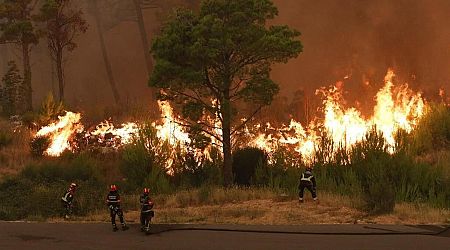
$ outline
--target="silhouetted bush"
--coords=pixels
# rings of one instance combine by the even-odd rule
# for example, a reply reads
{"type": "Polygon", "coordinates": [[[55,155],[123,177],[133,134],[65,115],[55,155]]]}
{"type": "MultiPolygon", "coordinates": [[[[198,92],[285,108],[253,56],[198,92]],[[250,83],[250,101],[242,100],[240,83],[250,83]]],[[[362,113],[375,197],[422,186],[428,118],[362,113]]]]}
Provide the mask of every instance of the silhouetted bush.
{"type": "MultiPolygon", "coordinates": [[[[234,177],[234,182],[239,185],[250,185],[251,180],[255,178],[255,172],[257,168],[267,168],[267,157],[266,153],[262,150],[257,148],[244,148],[236,150],[233,154],[233,162],[232,169],[234,177]]],[[[258,174],[262,174],[260,172],[265,170],[260,170],[258,174]]],[[[262,176],[258,176],[258,178],[263,178],[262,176]]]]}
{"type": "Polygon", "coordinates": [[[171,176],[171,180],[176,187],[183,188],[187,188],[198,187],[206,185],[222,185],[222,178],[221,169],[223,160],[221,153],[218,148],[212,147],[209,152],[209,156],[197,157],[192,153],[182,154],[180,152],[173,165],[173,175],[171,176]]]}

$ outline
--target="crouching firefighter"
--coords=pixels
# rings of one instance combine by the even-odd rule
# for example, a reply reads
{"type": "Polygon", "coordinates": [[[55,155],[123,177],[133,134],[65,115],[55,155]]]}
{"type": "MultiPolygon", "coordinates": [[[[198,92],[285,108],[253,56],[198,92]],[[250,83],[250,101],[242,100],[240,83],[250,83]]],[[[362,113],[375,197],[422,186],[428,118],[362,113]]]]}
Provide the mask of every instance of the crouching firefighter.
{"type": "Polygon", "coordinates": [[[141,227],[141,231],[146,231],[148,232],[150,228],[150,224],[151,220],[154,216],[154,212],[152,209],[154,204],[150,197],[149,196],[150,191],[148,188],[144,188],[143,193],[140,197],[141,211],[140,217],[141,227]]]}
{"type": "Polygon", "coordinates": [[[64,209],[64,217],[65,219],[69,219],[71,214],[72,214],[72,209],[73,205],[72,204],[74,197],[75,192],[77,187],[77,184],[75,183],[71,183],[68,189],[61,199],[62,204],[64,209]]]}
{"type": "Polygon", "coordinates": [[[107,196],[106,202],[110,211],[111,221],[113,227],[113,231],[117,231],[118,229],[115,221],[116,217],[116,214],[119,218],[122,226],[122,230],[127,230],[128,228],[124,220],[123,212],[121,208],[120,207],[120,196],[118,192],[117,186],[113,184],[113,185],[110,186],[110,190],[107,196]]]}
{"type": "Polygon", "coordinates": [[[314,176],[312,173],[312,169],[311,167],[307,167],[305,172],[301,174],[300,182],[298,187],[299,191],[299,202],[303,204],[304,191],[305,187],[307,189],[311,192],[313,200],[317,202],[316,185],[316,181],[314,176]]]}

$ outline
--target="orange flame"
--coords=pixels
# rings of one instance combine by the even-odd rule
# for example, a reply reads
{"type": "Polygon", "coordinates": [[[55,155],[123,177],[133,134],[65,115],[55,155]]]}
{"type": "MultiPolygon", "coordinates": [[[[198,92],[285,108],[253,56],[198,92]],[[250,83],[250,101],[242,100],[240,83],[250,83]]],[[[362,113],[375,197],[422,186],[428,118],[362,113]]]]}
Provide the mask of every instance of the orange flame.
{"type": "MultiPolygon", "coordinates": [[[[357,109],[352,107],[345,109],[343,106],[342,87],[340,83],[327,90],[322,88],[316,92],[325,95],[323,108],[324,118],[313,121],[306,129],[299,123],[292,120],[289,126],[283,126],[278,129],[272,129],[278,132],[274,134],[267,135],[267,129],[262,133],[250,133],[250,129],[246,128],[246,135],[251,138],[249,145],[262,149],[268,152],[274,151],[278,146],[294,145],[296,152],[300,153],[302,160],[306,163],[311,163],[320,139],[320,132],[325,132],[333,141],[336,146],[333,150],[337,151],[337,147],[340,146],[348,150],[354,145],[362,140],[371,128],[375,126],[378,131],[382,132],[391,153],[395,151],[395,141],[394,136],[401,128],[409,134],[425,112],[425,103],[420,93],[414,95],[406,84],[395,88],[393,82],[394,72],[390,69],[385,78],[385,85],[376,95],[377,104],[374,108],[374,114],[372,118],[365,119],[357,109]]],[[[256,125],[251,131],[256,131],[260,130],[261,125],[256,125]]]]}
{"type": "MultiPolygon", "coordinates": [[[[366,118],[355,107],[345,108],[342,93],[344,87],[342,82],[335,85],[328,89],[322,88],[316,92],[324,96],[322,112],[323,118],[317,118],[305,127],[295,120],[291,120],[289,125],[284,125],[277,128],[268,123],[264,125],[257,124],[251,127],[245,127],[241,135],[246,138],[246,144],[241,140],[239,146],[251,146],[266,150],[269,154],[280,147],[286,147],[297,152],[304,163],[311,163],[315,156],[316,149],[320,142],[321,134],[325,132],[333,141],[336,146],[333,150],[337,151],[337,145],[348,150],[356,143],[361,141],[371,128],[375,126],[378,131],[382,132],[391,153],[395,151],[395,134],[401,129],[409,133],[411,132],[425,113],[426,105],[420,93],[414,94],[406,84],[396,87],[393,82],[395,74],[390,69],[386,74],[384,87],[379,90],[375,97],[376,103],[372,117],[366,118]]],[[[175,115],[169,103],[164,101],[158,102],[162,118],[151,124],[157,131],[157,137],[169,143],[174,150],[178,147],[186,152],[193,151],[196,159],[209,158],[210,146],[203,150],[190,148],[191,139],[180,117],[175,115]]],[[[69,142],[72,135],[83,130],[83,126],[79,122],[82,115],[70,112],[59,118],[59,122],[51,124],[40,129],[36,136],[46,135],[50,137],[52,143],[46,153],[53,156],[58,156],[65,150],[72,150],[69,142]]],[[[139,125],[135,123],[125,123],[118,129],[111,122],[105,121],[97,126],[93,132],[85,133],[87,137],[95,136],[99,141],[106,140],[108,134],[119,139],[117,144],[112,143],[115,148],[132,142],[133,137],[137,135],[139,125]]],[[[221,125],[217,115],[213,118],[205,116],[207,122],[215,127],[215,132],[220,140],[221,133],[221,125]]],[[[213,145],[222,146],[219,139],[210,137],[213,145]]],[[[217,101],[212,100],[213,105],[218,105],[217,101]]],[[[171,160],[166,164],[170,169],[171,160]]]]}
{"type": "Polygon", "coordinates": [[[80,123],[81,115],[82,114],[70,112],[66,112],[65,116],[58,116],[59,121],[51,124],[47,126],[41,128],[36,134],[36,136],[44,136],[50,138],[50,147],[44,152],[50,156],[58,156],[66,150],[71,150],[72,148],[69,142],[72,135],[76,132],[82,132],[84,128],[80,123]]]}

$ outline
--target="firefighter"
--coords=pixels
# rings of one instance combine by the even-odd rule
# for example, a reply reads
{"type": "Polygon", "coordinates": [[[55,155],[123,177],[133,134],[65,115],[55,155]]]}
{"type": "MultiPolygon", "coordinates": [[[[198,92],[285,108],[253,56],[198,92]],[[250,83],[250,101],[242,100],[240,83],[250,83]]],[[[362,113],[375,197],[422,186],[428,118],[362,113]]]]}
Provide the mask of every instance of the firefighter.
{"type": "Polygon", "coordinates": [[[152,210],[154,204],[150,197],[149,196],[150,191],[149,188],[144,188],[142,195],[140,196],[141,212],[140,216],[141,226],[141,231],[148,231],[149,229],[149,225],[151,220],[154,216],[154,212],[152,210]]]}
{"type": "Polygon", "coordinates": [[[300,180],[299,187],[298,185],[299,193],[299,202],[302,203],[304,202],[303,198],[304,194],[304,190],[305,188],[309,190],[311,192],[313,200],[317,202],[316,185],[316,181],[314,176],[312,173],[312,169],[311,167],[307,167],[305,172],[302,173],[300,180]]]}
{"type": "Polygon", "coordinates": [[[75,183],[71,183],[68,189],[64,195],[62,196],[61,200],[64,210],[64,217],[65,219],[69,219],[71,214],[72,214],[72,204],[74,197],[75,192],[77,187],[77,184],[75,183]]]}
{"type": "Polygon", "coordinates": [[[120,201],[121,203],[119,192],[118,194],[118,189],[116,185],[112,184],[111,186],[110,184],[110,190],[107,196],[106,202],[110,211],[111,221],[113,227],[113,231],[117,231],[118,229],[115,221],[116,217],[116,214],[119,218],[122,226],[122,230],[127,230],[128,228],[125,222],[122,209],[120,207],[120,201]]]}

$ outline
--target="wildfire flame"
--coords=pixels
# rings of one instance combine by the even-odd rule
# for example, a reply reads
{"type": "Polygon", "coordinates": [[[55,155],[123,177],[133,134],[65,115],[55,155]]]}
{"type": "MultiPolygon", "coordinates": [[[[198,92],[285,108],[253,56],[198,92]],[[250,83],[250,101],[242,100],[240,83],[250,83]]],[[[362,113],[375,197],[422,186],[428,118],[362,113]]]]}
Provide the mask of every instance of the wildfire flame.
{"type": "Polygon", "coordinates": [[[160,109],[162,118],[161,118],[158,126],[156,123],[151,124],[157,129],[157,137],[163,140],[168,141],[170,145],[175,146],[178,144],[187,145],[191,142],[189,135],[185,130],[184,126],[182,126],[179,117],[175,116],[172,108],[167,101],[158,101],[158,105],[160,109]]]}
{"type": "MultiPolygon", "coordinates": [[[[409,133],[411,132],[425,112],[425,103],[420,93],[414,95],[406,84],[395,88],[393,82],[394,72],[390,69],[385,78],[385,86],[378,91],[375,99],[377,103],[374,109],[374,114],[370,119],[365,119],[357,109],[352,107],[346,109],[343,107],[342,86],[339,84],[328,89],[320,89],[317,93],[323,94],[325,97],[323,102],[324,106],[323,111],[324,115],[323,119],[317,119],[308,125],[306,129],[299,123],[292,120],[288,127],[287,125],[275,130],[275,134],[266,135],[270,125],[267,126],[263,133],[256,134],[253,138],[248,128],[246,132],[250,138],[250,145],[260,148],[268,152],[273,151],[281,145],[294,145],[296,152],[300,153],[305,163],[310,163],[314,157],[315,150],[320,141],[320,133],[324,132],[331,138],[335,145],[343,147],[348,150],[358,142],[360,142],[369,131],[374,127],[383,134],[390,151],[394,153],[395,147],[395,134],[401,129],[409,133]]],[[[254,131],[258,130],[261,125],[256,125],[254,131]]],[[[337,151],[338,146],[332,149],[337,151]]]]}
{"type": "Polygon", "coordinates": [[[96,136],[99,142],[104,142],[107,138],[107,134],[113,139],[117,139],[119,145],[115,145],[116,147],[122,144],[127,144],[132,142],[133,136],[138,133],[139,129],[137,124],[132,122],[123,124],[120,128],[115,128],[114,124],[108,121],[105,121],[96,126],[95,130],[91,132],[86,136],[96,136]]]}
{"type": "Polygon", "coordinates": [[[50,142],[49,148],[44,152],[48,155],[53,156],[58,156],[66,150],[73,150],[69,142],[72,135],[76,132],[82,132],[84,128],[80,123],[81,118],[81,114],[72,112],[68,112],[63,116],[58,116],[58,122],[53,123],[41,128],[36,134],[37,137],[41,137],[44,136],[49,138],[50,142]]]}
{"type": "MultiPolygon", "coordinates": [[[[370,130],[375,127],[378,131],[382,133],[391,152],[395,152],[395,135],[400,129],[410,133],[425,113],[426,105],[420,93],[413,93],[406,84],[395,87],[393,80],[395,75],[393,71],[389,69],[384,80],[384,85],[378,92],[375,97],[376,104],[371,117],[365,118],[355,107],[345,108],[342,92],[343,84],[339,83],[329,88],[321,88],[316,92],[323,96],[322,118],[318,117],[305,127],[295,120],[291,120],[289,124],[276,128],[269,123],[263,125],[259,124],[245,127],[241,134],[246,140],[239,140],[241,146],[250,146],[262,149],[270,153],[281,147],[287,147],[298,153],[305,164],[313,161],[317,147],[320,143],[321,135],[324,133],[332,139],[334,144],[349,150],[352,146],[361,141],[370,130]]],[[[158,102],[162,117],[151,125],[157,130],[157,137],[169,143],[173,148],[178,147],[186,151],[193,151],[197,160],[203,157],[209,158],[210,146],[203,150],[190,148],[191,139],[180,117],[175,115],[169,103],[164,101],[158,102]]],[[[42,128],[37,132],[35,136],[48,136],[52,143],[46,152],[49,156],[58,156],[65,150],[72,150],[69,142],[73,134],[82,132],[84,128],[80,123],[81,115],[77,113],[67,112],[65,116],[61,116],[58,121],[42,128]]],[[[89,138],[94,137],[101,142],[113,138],[114,142],[112,146],[116,148],[132,142],[139,130],[139,125],[135,123],[126,123],[117,128],[111,122],[105,121],[97,126],[93,131],[84,134],[89,138]]],[[[208,122],[220,129],[220,119],[207,117],[208,122]]],[[[221,143],[217,138],[211,138],[212,143],[220,147],[221,143]]],[[[217,129],[216,133],[220,139],[221,131],[217,129]]],[[[213,105],[218,105],[216,101],[212,100],[213,105]]],[[[172,163],[168,162],[168,166],[172,163]]]]}

